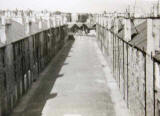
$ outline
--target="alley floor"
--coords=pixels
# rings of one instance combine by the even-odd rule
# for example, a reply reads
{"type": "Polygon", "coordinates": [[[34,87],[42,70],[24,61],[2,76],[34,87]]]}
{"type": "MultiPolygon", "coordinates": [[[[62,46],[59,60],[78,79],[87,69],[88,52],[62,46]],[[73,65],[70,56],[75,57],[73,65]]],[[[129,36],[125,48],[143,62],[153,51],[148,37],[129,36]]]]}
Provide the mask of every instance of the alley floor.
{"type": "Polygon", "coordinates": [[[51,62],[48,66],[40,75],[39,79],[35,82],[34,82],[32,86],[28,92],[20,101],[20,102],[11,115],[12,116],[129,116],[129,112],[120,94],[117,86],[115,81],[112,76],[111,71],[109,67],[105,61],[98,47],[95,37],[87,36],[76,36],[74,42],[71,40],[51,62]]]}

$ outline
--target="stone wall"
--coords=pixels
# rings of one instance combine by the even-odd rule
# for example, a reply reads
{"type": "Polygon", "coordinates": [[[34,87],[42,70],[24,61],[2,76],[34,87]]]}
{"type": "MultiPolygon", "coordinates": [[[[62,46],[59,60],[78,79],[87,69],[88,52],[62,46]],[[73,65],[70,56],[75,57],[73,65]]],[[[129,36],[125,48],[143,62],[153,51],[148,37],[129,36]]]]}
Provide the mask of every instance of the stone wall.
{"type": "MultiPolygon", "coordinates": [[[[156,60],[155,61],[154,55],[153,57],[155,51],[153,50],[158,50],[159,33],[160,29],[159,29],[158,25],[159,20],[157,19],[147,19],[147,50],[145,51],[135,46],[130,44],[131,43],[127,42],[131,40],[131,19],[128,18],[120,19],[123,20],[123,31],[120,37],[119,34],[118,36],[120,27],[119,26],[119,18],[115,17],[105,17],[107,22],[110,22],[111,26],[105,25],[103,23],[99,16],[97,23],[97,40],[102,51],[107,61],[109,61],[110,66],[112,69],[113,75],[116,80],[124,100],[125,100],[128,107],[133,115],[134,116],[159,116],[160,108],[159,96],[160,91],[155,87],[159,86],[159,73],[159,66],[160,62],[156,60]]],[[[136,19],[135,21],[139,23],[144,21],[144,19],[136,19]]]]}
{"type": "Polygon", "coordinates": [[[67,28],[66,24],[62,26],[48,29],[49,30],[42,31],[24,38],[17,41],[12,42],[0,48],[0,101],[0,116],[8,116],[9,114],[16,105],[19,100],[27,91],[30,87],[33,82],[37,80],[38,76],[47,65],[50,61],[59,51],[64,45],[67,41],[68,35],[67,28]]]}

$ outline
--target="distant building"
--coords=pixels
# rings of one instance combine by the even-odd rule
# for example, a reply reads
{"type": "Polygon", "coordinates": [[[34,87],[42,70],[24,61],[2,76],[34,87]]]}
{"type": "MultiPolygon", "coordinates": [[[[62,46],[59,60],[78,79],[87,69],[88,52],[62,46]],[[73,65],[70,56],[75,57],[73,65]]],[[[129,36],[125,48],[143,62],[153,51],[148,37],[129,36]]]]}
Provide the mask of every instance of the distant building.
{"type": "Polygon", "coordinates": [[[87,20],[89,16],[88,14],[78,14],[78,22],[80,22],[85,23],[87,20]]]}
{"type": "Polygon", "coordinates": [[[74,13],[72,15],[72,22],[77,22],[78,20],[78,14],[74,13]]]}
{"type": "Polygon", "coordinates": [[[0,11],[0,42],[4,44],[19,40],[31,34],[39,32],[43,30],[50,29],[48,28],[54,27],[65,24],[72,19],[69,13],[56,12],[52,12],[46,11],[48,10],[37,12],[38,11],[26,10],[28,11],[17,10],[17,9],[13,11],[8,10],[6,11],[0,11]]]}

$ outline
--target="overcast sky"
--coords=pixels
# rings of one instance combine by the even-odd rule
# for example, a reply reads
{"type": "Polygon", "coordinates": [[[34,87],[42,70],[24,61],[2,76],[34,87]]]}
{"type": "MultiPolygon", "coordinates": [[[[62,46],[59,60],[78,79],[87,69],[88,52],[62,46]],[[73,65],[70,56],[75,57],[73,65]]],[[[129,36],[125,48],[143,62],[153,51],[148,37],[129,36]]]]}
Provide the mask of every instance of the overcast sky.
{"type": "MultiPolygon", "coordinates": [[[[132,2],[132,4],[134,0],[0,0],[0,9],[16,9],[14,8],[26,9],[41,10],[45,9],[54,11],[58,10],[66,12],[101,12],[105,10],[111,11],[116,10],[124,10],[127,6],[128,4],[132,2]]],[[[149,1],[154,1],[152,0],[146,0],[149,1]]],[[[145,0],[140,0],[142,1],[147,1],[145,0]]]]}

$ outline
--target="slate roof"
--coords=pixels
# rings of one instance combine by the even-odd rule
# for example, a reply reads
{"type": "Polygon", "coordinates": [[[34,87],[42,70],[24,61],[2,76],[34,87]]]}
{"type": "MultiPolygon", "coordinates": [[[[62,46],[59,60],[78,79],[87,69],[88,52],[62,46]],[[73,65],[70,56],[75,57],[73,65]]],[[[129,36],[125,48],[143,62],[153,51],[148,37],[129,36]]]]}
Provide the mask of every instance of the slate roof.
{"type": "Polygon", "coordinates": [[[137,46],[138,48],[143,49],[143,47],[146,52],[147,44],[147,22],[146,21],[138,25],[135,29],[132,27],[132,40],[128,42],[131,43],[133,45],[137,46]],[[137,33],[136,31],[137,29],[137,33]],[[133,35],[134,33],[134,37],[133,35]]]}
{"type": "Polygon", "coordinates": [[[110,29],[112,33],[113,31],[114,33],[114,25],[112,25],[110,29]]]}
{"type": "Polygon", "coordinates": [[[96,26],[96,24],[93,24],[86,23],[87,27],[90,29],[94,28],[94,25],[96,26]]]}
{"type": "Polygon", "coordinates": [[[88,29],[88,26],[86,24],[82,24],[81,28],[80,26],[81,29],[86,28],[88,29]]]}
{"type": "Polygon", "coordinates": [[[80,29],[82,25],[83,27],[83,23],[75,23],[77,24],[80,29]]]}
{"type": "Polygon", "coordinates": [[[70,23],[69,25],[68,23],[68,28],[72,28],[74,24],[75,23],[70,23]]]}
{"type": "Polygon", "coordinates": [[[137,31],[136,27],[135,27],[133,22],[131,22],[131,34],[133,38],[137,33],[137,31]]]}
{"type": "Polygon", "coordinates": [[[121,38],[125,37],[124,36],[124,26],[121,21],[119,21],[118,26],[118,36],[121,38]]]}
{"type": "Polygon", "coordinates": [[[95,29],[96,25],[97,24],[93,24],[92,28],[93,26],[95,29]]]}
{"type": "Polygon", "coordinates": [[[1,42],[0,43],[0,48],[5,46],[5,44],[1,42]]]}
{"type": "Polygon", "coordinates": [[[74,28],[80,28],[77,24],[73,24],[72,26],[71,24],[69,28],[73,29],[74,28]]]}
{"type": "Polygon", "coordinates": [[[70,23],[69,25],[68,23],[68,28],[74,28],[72,27],[76,28],[74,27],[78,28],[76,27],[80,28],[84,27],[87,28],[92,29],[96,28],[96,24],[91,25],[86,23],[70,23]]]}
{"type": "Polygon", "coordinates": [[[154,57],[158,60],[160,61],[160,51],[157,51],[154,57]]]}

